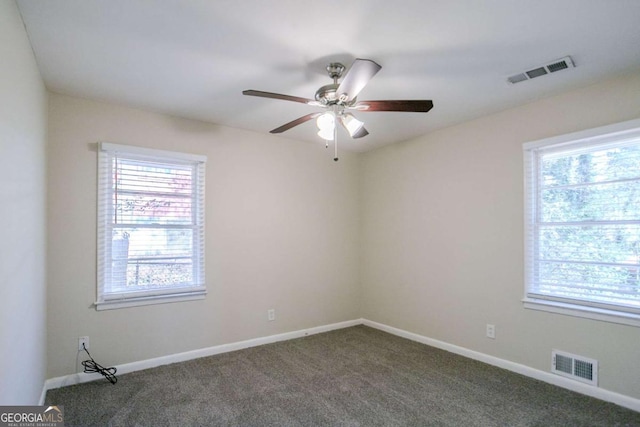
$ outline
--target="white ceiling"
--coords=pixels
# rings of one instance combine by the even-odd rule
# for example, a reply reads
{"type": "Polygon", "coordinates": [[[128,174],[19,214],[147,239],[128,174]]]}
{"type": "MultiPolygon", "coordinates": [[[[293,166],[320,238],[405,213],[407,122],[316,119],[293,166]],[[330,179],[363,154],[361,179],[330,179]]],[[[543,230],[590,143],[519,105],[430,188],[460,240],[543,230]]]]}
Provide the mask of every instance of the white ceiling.
{"type": "MultiPolygon", "coordinates": [[[[263,133],[317,109],[309,105],[241,95],[242,90],[253,89],[312,98],[317,88],[331,82],[324,69],[329,62],[340,61],[349,66],[355,57],[373,59],[383,67],[360,94],[358,99],[432,99],[434,108],[430,113],[356,112],[371,134],[353,142],[343,132],[341,148],[358,151],[409,139],[433,130],[640,69],[640,0],[419,0],[415,1],[361,0],[161,0],[17,0],[45,83],[54,92],[108,101],[263,133]],[[514,85],[506,84],[506,77],[570,54],[578,67],[514,85]]],[[[310,121],[280,135],[323,144],[310,121]]]]}

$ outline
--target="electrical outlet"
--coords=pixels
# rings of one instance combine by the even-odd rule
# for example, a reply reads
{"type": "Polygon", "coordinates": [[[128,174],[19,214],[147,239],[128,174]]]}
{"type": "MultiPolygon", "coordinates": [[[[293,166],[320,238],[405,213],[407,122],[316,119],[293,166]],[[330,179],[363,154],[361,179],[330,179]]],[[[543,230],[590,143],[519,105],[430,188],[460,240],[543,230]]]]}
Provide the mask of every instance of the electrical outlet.
{"type": "Polygon", "coordinates": [[[275,309],[269,309],[267,313],[268,321],[274,321],[275,319],[275,309]]]}
{"type": "Polygon", "coordinates": [[[486,327],[486,335],[488,338],[495,339],[495,325],[491,324],[487,324],[486,327]]]}
{"type": "Polygon", "coordinates": [[[89,337],[87,336],[83,336],[78,338],[78,351],[82,351],[86,348],[88,350],[90,346],[89,339],[89,337]],[[83,346],[84,344],[84,348],[83,346]]]}

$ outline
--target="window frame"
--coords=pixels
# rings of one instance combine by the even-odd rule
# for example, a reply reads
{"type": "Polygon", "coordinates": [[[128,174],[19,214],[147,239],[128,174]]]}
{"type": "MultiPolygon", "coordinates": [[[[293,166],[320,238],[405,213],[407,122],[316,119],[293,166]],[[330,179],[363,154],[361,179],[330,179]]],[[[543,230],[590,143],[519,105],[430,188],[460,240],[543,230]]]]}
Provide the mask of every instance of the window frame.
{"type": "Polygon", "coordinates": [[[554,137],[523,143],[524,177],[524,204],[525,282],[523,303],[524,308],[608,322],[640,327],[640,313],[599,306],[586,300],[572,300],[560,298],[543,298],[532,293],[535,286],[535,274],[536,266],[535,257],[538,243],[535,230],[539,203],[538,184],[538,153],[542,150],[565,150],[571,148],[581,148],[592,147],[629,139],[640,138],[640,118],[620,123],[554,137]]]}
{"type": "Polygon", "coordinates": [[[94,305],[97,310],[104,310],[163,303],[204,299],[207,293],[205,275],[205,231],[204,227],[205,193],[205,176],[206,156],[103,142],[99,142],[98,147],[97,233],[97,297],[94,305]],[[180,285],[164,288],[157,287],[141,291],[126,292],[110,291],[112,273],[113,241],[112,237],[113,229],[119,225],[113,218],[114,205],[113,200],[114,179],[113,158],[120,158],[132,161],[149,161],[174,166],[178,168],[190,167],[192,171],[192,194],[190,198],[192,205],[192,223],[184,226],[165,226],[149,222],[140,227],[149,229],[155,227],[171,229],[180,228],[192,230],[191,237],[192,250],[191,254],[193,283],[189,285],[180,285]]]}

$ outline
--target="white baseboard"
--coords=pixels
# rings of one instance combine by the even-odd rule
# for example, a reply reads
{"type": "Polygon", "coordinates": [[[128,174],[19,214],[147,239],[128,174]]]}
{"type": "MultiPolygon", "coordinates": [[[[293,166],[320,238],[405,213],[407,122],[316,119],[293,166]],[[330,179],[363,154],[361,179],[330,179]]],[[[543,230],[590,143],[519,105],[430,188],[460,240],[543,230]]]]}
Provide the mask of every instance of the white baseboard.
{"type": "MultiPolygon", "coordinates": [[[[570,390],[606,401],[640,412],[640,400],[601,388],[588,385],[524,365],[420,335],[366,319],[357,319],[285,333],[226,344],[155,358],[115,366],[119,375],[155,367],[243,349],[263,345],[354,326],[362,324],[385,332],[457,354],[570,390]]],[[[47,390],[102,379],[100,374],[78,373],[46,380],[43,389],[40,401],[40,406],[44,404],[45,397],[47,390]]]]}
{"type": "MultiPolygon", "coordinates": [[[[288,340],[363,324],[363,319],[356,319],[322,326],[274,335],[221,345],[175,354],[139,361],[124,364],[116,366],[118,375],[169,364],[176,363],[257,346],[288,340]]],[[[40,405],[44,404],[46,393],[49,390],[71,385],[103,379],[103,376],[98,373],[89,374],[83,373],[76,373],[46,380],[43,389],[40,400],[40,405]]]]}
{"type": "Polygon", "coordinates": [[[579,393],[612,403],[640,412],[640,400],[601,388],[592,386],[543,371],[510,361],[430,338],[369,320],[363,319],[362,323],[367,326],[408,339],[457,354],[517,373],[579,393]]]}

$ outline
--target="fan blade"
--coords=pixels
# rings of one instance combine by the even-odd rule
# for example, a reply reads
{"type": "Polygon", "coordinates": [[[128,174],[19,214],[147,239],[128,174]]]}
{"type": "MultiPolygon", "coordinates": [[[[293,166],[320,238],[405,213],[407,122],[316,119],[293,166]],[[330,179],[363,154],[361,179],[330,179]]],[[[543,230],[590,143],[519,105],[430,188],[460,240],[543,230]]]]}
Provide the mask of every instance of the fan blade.
{"type": "Polygon", "coordinates": [[[335,94],[344,102],[355,99],[360,92],[382,67],[380,65],[371,60],[363,59],[356,59],[347,73],[344,77],[335,94]]]}
{"type": "Polygon", "coordinates": [[[281,133],[301,124],[318,117],[323,113],[317,112],[315,113],[311,113],[294,120],[279,127],[270,131],[270,133],[281,133]]]}
{"type": "Polygon", "coordinates": [[[262,97],[276,99],[284,100],[302,103],[312,105],[316,105],[317,101],[305,98],[287,95],[275,93],[253,90],[246,90],[242,91],[243,95],[262,97]]]}
{"type": "Polygon", "coordinates": [[[429,112],[433,107],[433,102],[430,100],[380,100],[378,101],[364,101],[358,102],[350,108],[365,112],[387,111],[406,112],[429,112]]]}

